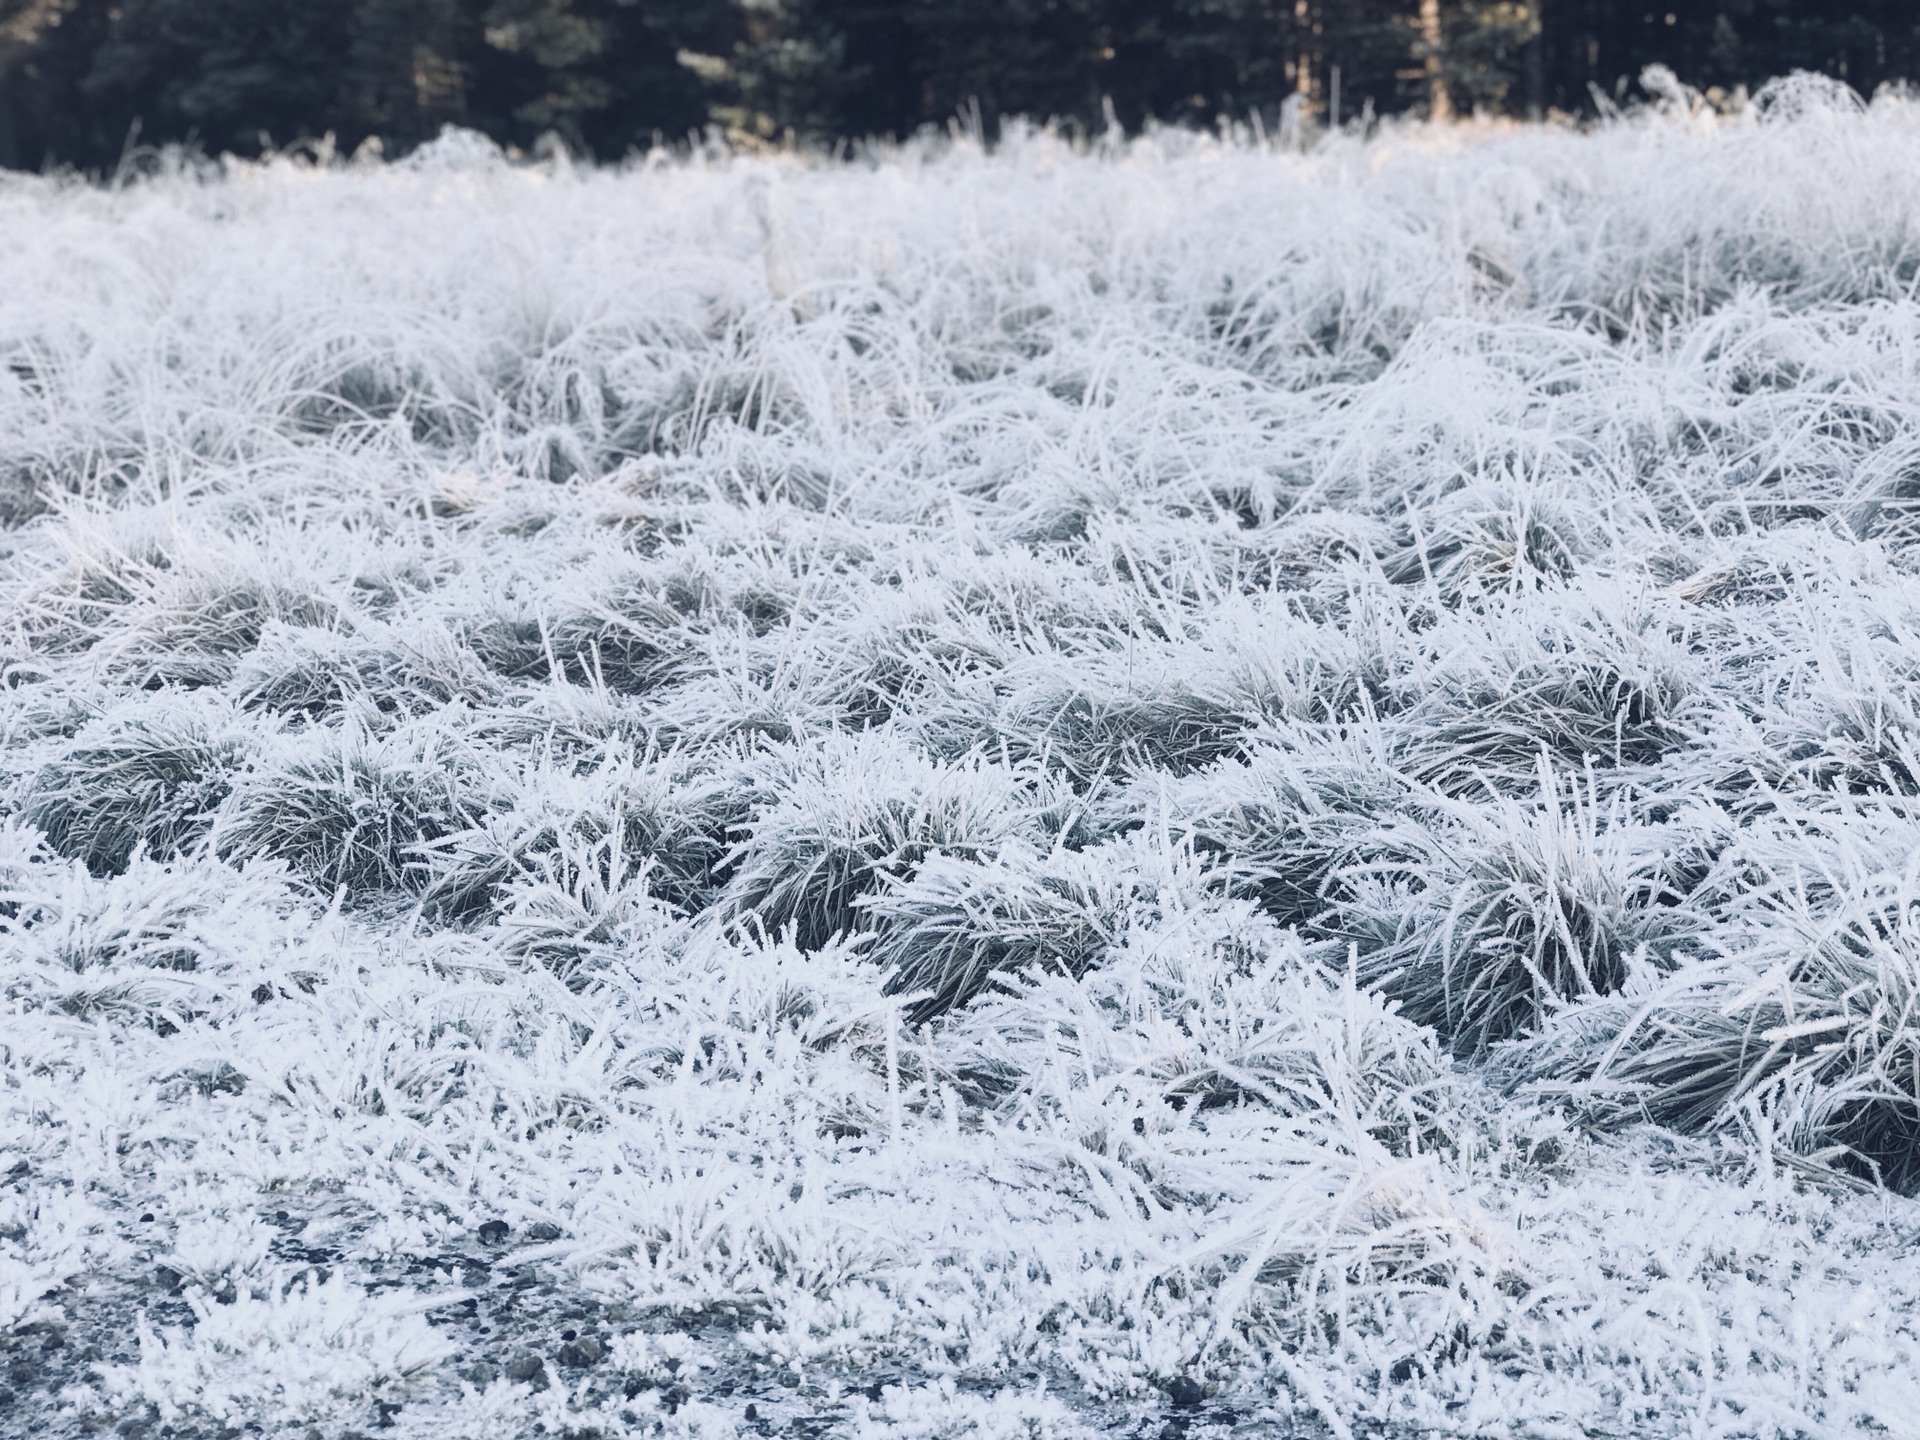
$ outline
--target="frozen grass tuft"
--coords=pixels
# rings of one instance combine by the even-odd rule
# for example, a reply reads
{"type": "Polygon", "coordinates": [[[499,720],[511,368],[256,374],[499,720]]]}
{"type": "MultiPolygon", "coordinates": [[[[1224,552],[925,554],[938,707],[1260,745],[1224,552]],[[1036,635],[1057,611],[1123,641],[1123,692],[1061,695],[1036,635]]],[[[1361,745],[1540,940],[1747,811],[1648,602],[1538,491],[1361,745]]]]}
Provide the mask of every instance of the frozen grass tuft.
{"type": "Polygon", "coordinates": [[[371,1389],[390,1394],[449,1355],[450,1347],[408,1300],[371,1298],[339,1278],[320,1281],[309,1275],[270,1286],[261,1294],[233,1294],[224,1300],[198,1292],[190,1297],[191,1325],[157,1329],[143,1324],[137,1336],[141,1354],[136,1365],[113,1367],[105,1392],[123,1405],[153,1404],[166,1421],[188,1417],[219,1422],[250,1416],[303,1420],[353,1412],[360,1395],[371,1389]]]}
{"type": "Polygon", "coordinates": [[[427,871],[423,848],[467,828],[486,808],[478,773],[461,747],[438,728],[406,729],[378,738],[350,718],[341,728],[313,738],[318,743],[284,744],[239,778],[213,843],[220,854],[232,858],[270,857],[284,862],[326,893],[339,889],[358,902],[423,888],[427,871]]]}
{"type": "Polygon", "coordinates": [[[1667,872],[1666,833],[1629,823],[1619,801],[1602,807],[1589,778],[1584,795],[1577,779],[1563,787],[1543,758],[1539,799],[1531,804],[1496,798],[1481,808],[1435,801],[1432,823],[1404,822],[1368,839],[1378,857],[1348,868],[1334,929],[1361,951],[1363,969],[1414,1018],[1435,1027],[1463,1055],[1483,1055],[1491,1044],[1533,1031],[1563,1005],[1619,992],[1641,968],[1672,969],[1698,924],[1667,872]]]}
{"type": "Polygon", "coordinates": [[[117,873],[142,851],[164,861],[202,841],[252,750],[252,737],[219,707],[149,703],[124,709],[87,726],[36,772],[27,790],[21,814],[41,829],[57,852],[79,860],[96,874],[117,873]]]}
{"type": "Polygon", "coordinates": [[[1644,1114],[1685,1131],[1744,1126],[1803,1162],[1844,1170],[1910,1195],[1920,1187],[1920,1076],[1915,912],[1904,884],[1889,876],[1839,897],[1810,902],[1803,890],[1760,911],[1751,943],[1717,964],[1686,969],[1646,986],[1632,1000],[1576,1007],[1562,1017],[1536,1053],[1502,1057],[1511,1079],[1548,1090],[1566,1084],[1601,1113],[1644,1114]]]}
{"type": "Polygon", "coordinates": [[[1043,839],[1047,820],[1071,805],[1072,793],[1044,772],[1018,770],[973,757],[949,763],[925,759],[909,747],[870,740],[860,744],[834,737],[815,752],[787,753],[747,768],[739,779],[765,797],[727,861],[730,877],[723,901],[735,913],[774,931],[792,927],[802,948],[815,949],[855,926],[864,900],[934,861],[965,863],[998,853],[1009,841],[1043,839]]]}
{"type": "MultiPolygon", "coordinates": [[[[862,901],[878,934],[868,953],[889,972],[889,991],[914,997],[910,1013],[919,1022],[966,1002],[1004,973],[1039,970],[1077,975],[1095,965],[1124,932],[1130,912],[1159,898],[1154,876],[1135,863],[1137,847],[1126,844],[1077,852],[1058,847],[1044,853],[1017,839],[976,860],[940,854],[929,858],[909,877],[862,901]]],[[[1197,865],[1182,864],[1187,889],[1198,887],[1197,865]]]]}
{"type": "Polygon", "coordinates": [[[1285,924],[1308,925],[1334,904],[1333,876],[1364,853],[1363,840],[1407,800],[1410,786],[1391,770],[1386,758],[1357,738],[1326,745],[1308,731],[1298,747],[1266,744],[1242,760],[1227,760],[1173,780],[1156,775],[1137,782],[1109,807],[1114,817],[1129,816],[1134,823],[1161,824],[1222,867],[1234,886],[1256,896],[1266,911],[1285,924]]]}

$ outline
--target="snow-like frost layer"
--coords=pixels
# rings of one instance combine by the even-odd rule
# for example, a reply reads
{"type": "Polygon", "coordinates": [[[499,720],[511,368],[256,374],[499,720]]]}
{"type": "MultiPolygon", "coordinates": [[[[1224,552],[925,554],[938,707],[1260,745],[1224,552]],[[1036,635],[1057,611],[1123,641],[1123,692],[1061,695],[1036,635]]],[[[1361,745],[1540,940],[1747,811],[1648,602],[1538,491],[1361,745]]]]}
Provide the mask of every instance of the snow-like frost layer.
{"type": "Polygon", "coordinates": [[[179,1433],[389,1424],[405,1435],[714,1434],[807,1421],[848,1436],[1068,1435],[1148,1422],[1470,1434],[1907,1434],[1915,1414],[1920,1163],[1920,303],[1920,110],[1800,80],[1739,119],[1652,112],[1596,132],[1407,129],[1293,152],[1169,133],[1087,154],[1043,133],[886,153],[852,165],[713,158],[596,172],[510,165],[468,135],[394,167],[176,166],[117,190],[0,176],[0,976],[0,1323],[12,1409],[44,1434],[142,1415],[179,1433]]]}

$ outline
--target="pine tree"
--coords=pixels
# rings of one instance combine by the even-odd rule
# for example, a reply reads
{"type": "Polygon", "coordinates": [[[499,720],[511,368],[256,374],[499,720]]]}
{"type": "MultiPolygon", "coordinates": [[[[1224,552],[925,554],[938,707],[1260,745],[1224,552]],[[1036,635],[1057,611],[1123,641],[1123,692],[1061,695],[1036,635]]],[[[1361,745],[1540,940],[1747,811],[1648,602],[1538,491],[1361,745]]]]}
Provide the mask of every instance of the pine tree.
{"type": "MultiPolygon", "coordinates": [[[[1459,0],[1449,7],[1442,22],[1443,41],[1437,72],[1450,102],[1462,109],[1496,112],[1507,108],[1511,93],[1522,76],[1522,55],[1540,37],[1540,12],[1532,0],[1459,0]]],[[[1437,0],[1426,0],[1438,9],[1437,0]]]]}
{"type": "Polygon", "coordinates": [[[253,150],[265,141],[284,143],[333,128],[344,118],[343,81],[351,60],[349,0],[123,0],[108,13],[109,27],[80,86],[81,98],[100,113],[140,119],[153,139],[193,137],[210,150],[253,150]]]}
{"type": "Polygon", "coordinates": [[[707,122],[710,96],[699,72],[685,63],[727,40],[733,15],[724,0],[482,0],[477,17],[484,47],[475,63],[468,101],[477,121],[492,133],[524,144],[547,130],[555,131],[573,146],[607,159],[649,144],[657,133],[676,139],[707,122]]]}
{"type": "Polygon", "coordinates": [[[751,0],[731,8],[730,22],[715,37],[720,43],[686,58],[707,87],[708,113],[736,144],[752,147],[791,138],[824,139],[848,133],[845,120],[850,101],[870,75],[847,67],[847,21],[859,17],[841,14],[820,0],[751,0]]]}
{"type": "Polygon", "coordinates": [[[65,104],[89,55],[83,19],[74,15],[72,0],[0,0],[0,167],[17,168],[38,163],[46,155],[75,152],[75,115],[65,104]]]}

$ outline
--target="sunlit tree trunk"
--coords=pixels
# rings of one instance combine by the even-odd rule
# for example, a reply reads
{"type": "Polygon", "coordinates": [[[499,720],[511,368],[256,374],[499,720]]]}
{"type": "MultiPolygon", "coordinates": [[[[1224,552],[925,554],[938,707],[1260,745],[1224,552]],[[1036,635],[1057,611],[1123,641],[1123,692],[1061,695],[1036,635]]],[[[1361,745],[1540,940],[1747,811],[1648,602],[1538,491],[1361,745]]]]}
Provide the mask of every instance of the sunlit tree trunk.
{"type": "Polygon", "coordinates": [[[1311,46],[1312,24],[1309,0],[1295,0],[1294,9],[1295,30],[1298,46],[1295,68],[1296,92],[1311,106],[1315,74],[1314,57],[1311,46]]]}
{"type": "Polygon", "coordinates": [[[1546,46],[1545,13],[1548,0],[1535,0],[1534,9],[1535,31],[1523,49],[1523,72],[1526,112],[1529,119],[1539,121],[1545,112],[1545,50],[1546,46]]]}
{"type": "Polygon", "coordinates": [[[1429,119],[1437,122],[1449,120],[1452,115],[1452,105],[1446,85],[1442,61],[1443,39],[1440,0],[1421,0],[1418,15],[1418,29],[1425,55],[1424,63],[1427,85],[1429,119]]]}

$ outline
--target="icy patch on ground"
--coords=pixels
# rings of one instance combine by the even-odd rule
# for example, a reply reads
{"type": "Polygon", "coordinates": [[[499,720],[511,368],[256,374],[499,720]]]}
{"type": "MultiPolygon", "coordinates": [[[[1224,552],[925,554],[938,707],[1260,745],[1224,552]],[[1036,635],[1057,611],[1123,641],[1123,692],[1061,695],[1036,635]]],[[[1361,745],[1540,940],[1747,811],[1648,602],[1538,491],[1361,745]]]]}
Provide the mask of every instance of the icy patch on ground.
{"type": "Polygon", "coordinates": [[[1090,156],[1039,133],[834,167],[736,159],[597,172],[511,167],[467,136],[398,167],[167,172],[115,192],[0,178],[0,802],[0,1334],[12,1431],[212,1434],[1017,1436],[1095,1433],[1820,1434],[1912,1426],[1920,1180],[1920,584],[1915,583],[1920,113],[1894,99],[1863,109],[1801,80],[1741,119],[1649,114],[1594,134],[1412,130],[1295,153],[1168,134],[1090,156]]]}

